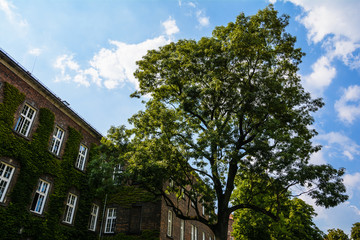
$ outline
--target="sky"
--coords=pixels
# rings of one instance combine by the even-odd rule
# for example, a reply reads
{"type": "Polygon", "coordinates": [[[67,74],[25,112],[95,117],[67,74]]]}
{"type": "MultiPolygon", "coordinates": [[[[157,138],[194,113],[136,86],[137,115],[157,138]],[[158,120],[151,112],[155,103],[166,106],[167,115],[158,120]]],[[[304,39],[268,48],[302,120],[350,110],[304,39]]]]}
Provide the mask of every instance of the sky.
{"type": "MultiPolygon", "coordinates": [[[[280,14],[287,14],[291,17],[287,31],[298,38],[296,45],[306,53],[299,71],[303,85],[314,97],[322,97],[325,103],[324,107],[314,115],[315,120],[314,127],[320,134],[313,139],[314,144],[321,144],[324,148],[311,157],[311,162],[317,164],[330,164],[337,168],[345,168],[344,182],[349,196],[349,201],[330,209],[314,206],[318,215],[313,220],[324,233],[331,228],[340,228],[349,234],[353,223],[360,222],[360,52],[360,13],[360,1],[354,0],[201,0],[194,1],[177,0],[76,0],[0,0],[0,48],[11,56],[41,82],[60,98],[70,103],[70,107],[100,132],[105,135],[110,126],[128,125],[127,119],[144,107],[140,100],[129,97],[139,86],[132,73],[136,70],[136,61],[146,54],[147,50],[154,49],[180,39],[199,39],[204,36],[209,37],[216,26],[226,25],[234,20],[242,12],[251,16],[271,3],[280,14]]],[[[314,204],[313,200],[306,196],[301,197],[310,204],[314,204]]]]}

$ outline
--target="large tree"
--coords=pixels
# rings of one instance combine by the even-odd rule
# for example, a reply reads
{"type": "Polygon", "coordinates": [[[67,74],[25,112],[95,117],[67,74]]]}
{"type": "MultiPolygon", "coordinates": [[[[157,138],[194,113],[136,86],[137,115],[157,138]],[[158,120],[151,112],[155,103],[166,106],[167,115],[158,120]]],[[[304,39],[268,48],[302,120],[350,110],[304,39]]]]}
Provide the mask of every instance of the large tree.
{"type": "Polygon", "coordinates": [[[211,228],[218,239],[226,239],[229,215],[237,209],[250,209],[267,215],[278,220],[280,212],[271,210],[279,205],[276,201],[268,206],[257,205],[251,198],[232,205],[230,200],[233,194],[235,179],[241,182],[255,176],[264,180],[255,187],[261,191],[271,191],[272,195],[280,197],[296,186],[316,200],[316,204],[328,207],[334,206],[347,199],[341,177],[345,171],[335,169],[329,165],[313,165],[309,163],[310,155],[321,148],[312,144],[311,140],[317,133],[312,127],[314,118],[310,115],[324,105],[321,99],[312,99],[309,93],[303,89],[298,72],[303,54],[300,49],[295,47],[296,38],[287,33],[285,29],[288,24],[288,16],[278,16],[274,8],[270,6],[250,17],[240,14],[235,21],[225,26],[216,27],[211,37],[204,37],[199,40],[180,40],[150,51],[138,63],[138,68],[135,75],[139,82],[139,89],[131,96],[136,97],[146,96],[146,109],[135,114],[129,121],[133,125],[131,141],[132,149],[128,155],[128,171],[137,176],[137,182],[156,194],[162,195],[178,217],[202,222],[211,228]],[[196,215],[189,215],[189,211],[182,211],[178,206],[178,201],[168,197],[169,191],[180,194],[184,186],[192,186],[183,193],[194,202],[205,203],[209,219],[203,216],[198,208],[196,215]],[[163,184],[170,178],[175,182],[175,188],[163,188],[163,184]]]}

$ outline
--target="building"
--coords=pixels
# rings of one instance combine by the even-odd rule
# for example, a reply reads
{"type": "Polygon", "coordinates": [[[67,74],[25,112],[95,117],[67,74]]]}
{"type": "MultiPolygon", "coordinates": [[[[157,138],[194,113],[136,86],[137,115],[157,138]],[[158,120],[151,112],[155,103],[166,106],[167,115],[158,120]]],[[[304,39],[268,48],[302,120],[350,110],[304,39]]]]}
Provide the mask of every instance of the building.
{"type": "MultiPolygon", "coordinates": [[[[148,193],[139,186],[123,186],[123,189],[109,199],[107,206],[106,215],[111,217],[115,214],[117,217],[113,226],[109,224],[105,224],[104,235],[113,235],[121,233],[128,235],[133,235],[146,234],[146,239],[159,239],[163,240],[167,239],[182,240],[215,240],[213,232],[205,225],[197,221],[187,220],[183,220],[177,217],[172,207],[166,201],[163,197],[155,198],[152,194],[148,193]]],[[[176,197],[174,193],[168,196],[179,203],[178,207],[183,210],[189,210],[189,215],[195,215],[195,205],[184,195],[176,197]]],[[[205,208],[199,203],[197,203],[202,215],[206,218],[205,208]]],[[[107,216],[105,221],[108,222],[107,216]]]]}
{"type": "Polygon", "coordinates": [[[87,183],[87,164],[94,144],[99,144],[102,135],[98,132],[70,108],[67,103],[56,96],[8,55],[4,51],[0,51],[0,239],[87,239],[96,238],[96,231],[99,227],[98,220],[99,210],[101,201],[93,198],[92,190],[87,183]]]}
{"type": "MultiPolygon", "coordinates": [[[[93,147],[101,142],[102,135],[97,131],[69,107],[67,102],[62,100],[54,94],[30,73],[8,55],[0,49],[0,239],[97,239],[99,235],[104,238],[113,237],[120,239],[123,234],[136,236],[141,235],[146,239],[199,240],[212,240],[216,238],[210,229],[203,224],[195,221],[185,221],[178,218],[173,210],[166,202],[164,198],[156,198],[136,184],[130,185],[123,184],[116,194],[109,195],[108,199],[95,199],[94,189],[89,185],[87,167],[93,147]]],[[[180,197],[178,201],[180,207],[194,213],[195,205],[185,197],[180,197]]],[[[205,212],[201,205],[197,206],[205,217],[205,212]]],[[[174,199],[175,195],[168,196],[174,199]]]]}

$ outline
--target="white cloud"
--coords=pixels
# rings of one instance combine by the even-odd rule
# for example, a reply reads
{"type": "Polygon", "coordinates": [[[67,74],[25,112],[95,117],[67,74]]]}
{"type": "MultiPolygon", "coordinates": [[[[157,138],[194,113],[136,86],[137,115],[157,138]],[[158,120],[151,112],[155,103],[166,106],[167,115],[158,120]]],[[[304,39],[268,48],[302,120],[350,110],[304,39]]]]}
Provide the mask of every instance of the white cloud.
{"type": "Polygon", "coordinates": [[[198,10],[196,13],[196,15],[198,22],[201,27],[204,27],[209,26],[210,22],[209,17],[205,15],[205,14],[202,10],[198,10]]]}
{"type": "Polygon", "coordinates": [[[15,12],[16,8],[10,1],[4,0],[0,0],[0,11],[4,12],[4,13],[7,18],[12,24],[17,25],[21,27],[25,27],[28,25],[27,21],[23,19],[20,15],[15,12]]]}
{"type": "Polygon", "coordinates": [[[345,174],[343,178],[344,185],[346,186],[347,192],[348,193],[350,198],[352,198],[354,194],[354,192],[358,192],[360,189],[360,173],[358,172],[357,172],[353,174],[345,174]]]}
{"type": "Polygon", "coordinates": [[[334,0],[319,0],[315,1],[309,0],[288,0],[301,7],[306,11],[304,15],[298,17],[298,20],[302,22],[309,31],[308,34],[308,39],[316,43],[324,39],[327,35],[344,36],[354,41],[360,41],[360,30],[358,30],[358,22],[360,22],[360,16],[357,11],[360,7],[360,2],[357,0],[348,0],[344,1],[334,0]]]}
{"type": "MultiPolygon", "coordinates": [[[[133,74],[137,68],[136,61],[141,60],[142,56],[146,55],[147,51],[153,49],[158,49],[159,47],[170,43],[170,36],[166,37],[162,35],[161,36],[136,44],[129,44],[122,42],[113,40],[109,41],[111,47],[100,49],[92,58],[89,62],[89,68],[81,68],[79,64],[74,59],[73,55],[67,55],[59,56],[56,60],[54,67],[60,70],[60,75],[56,77],[56,81],[72,81],[80,85],[86,86],[90,86],[92,83],[98,86],[103,86],[108,89],[113,89],[118,87],[122,87],[125,83],[132,83],[138,90],[139,85],[133,74]]],[[[164,26],[168,35],[176,33],[179,29],[176,27],[175,20],[169,19],[164,26]]]]}
{"type": "Polygon", "coordinates": [[[28,51],[28,52],[30,55],[39,56],[42,52],[43,51],[39,48],[33,48],[28,51]]]}
{"type": "Polygon", "coordinates": [[[174,34],[179,32],[179,29],[176,24],[176,21],[170,17],[169,16],[168,20],[167,20],[164,22],[162,24],[165,29],[166,35],[170,36],[174,34]]]}
{"type": "Polygon", "coordinates": [[[336,75],[336,70],[331,64],[331,59],[330,59],[326,56],[321,56],[312,66],[313,72],[309,75],[303,77],[304,81],[304,87],[309,91],[315,96],[320,96],[322,95],[324,90],[329,86],[336,75]]]}
{"type": "Polygon", "coordinates": [[[308,161],[312,164],[319,165],[325,164],[327,163],[324,157],[324,154],[322,150],[321,150],[317,152],[312,154],[310,158],[310,161],[308,161]]]}
{"type": "Polygon", "coordinates": [[[314,138],[314,142],[318,143],[323,145],[324,147],[322,150],[322,154],[326,154],[325,153],[329,156],[336,155],[340,155],[344,156],[349,160],[353,160],[355,155],[356,156],[360,156],[360,147],[358,144],[348,137],[338,132],[332,132],[325,134],[321,134],[317,136],[314,138]]]}
{"type": "Polygon", "coordinates": [[[183,6],[187,11],[186,15],[193,17],[196,17],[196,21],[198,22],[198,25],[195,27],[199,28],[206,27],[210,25],[210,17],[206,15],[205,11],[200,9],[199,8],[194,2],[188,1],[183,4],[179,2],[179,6],[181,7],[183,6]]]}
{"type": "Polygon", "coordinates": [[[196,8],[196,7],[195,3],[191,2],[188,2],[188,5],[191,7],[196,8]]]}
{"type": "Polygon", "coordinates": [[[359,85],[355,85],[347,88],[342,96],[338,101],[336,101],[334,106],[336,110],[341,121],[342,121],[349,124],[353,123],[354,120],[360,116],[360,87],[359,85]]]}
{"type": "MultiPolygon", "coordinates": [[[[303,13],[299,16],[296,19],[304,25],[308,31],[308,40],[312,43],[321,43],[326,50],[326,54],[318,60],[313,66],[313,72],[305,78],[305,85],[310,86],[310,91],[316,95],[321,95],[326,87],[331,84],[331,80],[335,76],[336,70],[332,65],[333,59],[340,59],[343,63],[351,68],[360,68],[360,57],[359,53],[360,47],[360,28],[357,26],[360,21],[360,14],[357,13],[360,8],[360,1],[356,0],[348,0],[344,1],[336,0],[287,0],[303,9],[303,13]],[[324,58],[327,58],[326,62],[324,58]]],[[[268,0],[271,2],[276,2],[276,0],[268,0]]]]}

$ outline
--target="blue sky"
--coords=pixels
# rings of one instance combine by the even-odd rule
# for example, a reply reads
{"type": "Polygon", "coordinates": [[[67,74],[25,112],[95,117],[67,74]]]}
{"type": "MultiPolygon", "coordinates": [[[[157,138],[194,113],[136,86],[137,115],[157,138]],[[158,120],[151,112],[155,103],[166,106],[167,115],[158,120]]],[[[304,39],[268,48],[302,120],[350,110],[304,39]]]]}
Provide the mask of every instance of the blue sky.
{"type": "MultiPolygon", "coordinates": [[[[121,1],[109,0],[0,0],[0,47],[15,59],[57,95],[68,102],[70,106],[98,130],[105,135],[111,125],[127,124],[127,119],[143,107],[140,100],[129,98],[130,94],[135,91],[138,85],[132,73],[136,68],[135,61],[140,59],[149,49],[153,49],[179,39],[199,39],[203,36],[210,36],[215,26],[224,25],[234,20],[241,11],[250,16],[272,2],[281,14],[285,13],[292,16],[287,31],[298,38],[297,45],[306,53],[299,71],[305,88],[315,97],[323,97],[326,104],[324,108],[315,114],[315,127],[319,133],[313,143],[323,144],[323,149],[312,156],[312,163],[329,163],[338,168],[343,167],[347,169],[344,178],[350,200],[330,210],[315,206],[318,215],[314,220],[325,233],[328,228],[340,228],[349,233],[353,223],[360,221],[360,136],[359,132],[360,114],[360,29],[358,25],[360,21],[360,1],[356,0],[218,0],[196,1],[174,0],[125,0],[121,1]]],[[[309,203],[314,202],[306,196],[301,196],[309,203]]]]}

